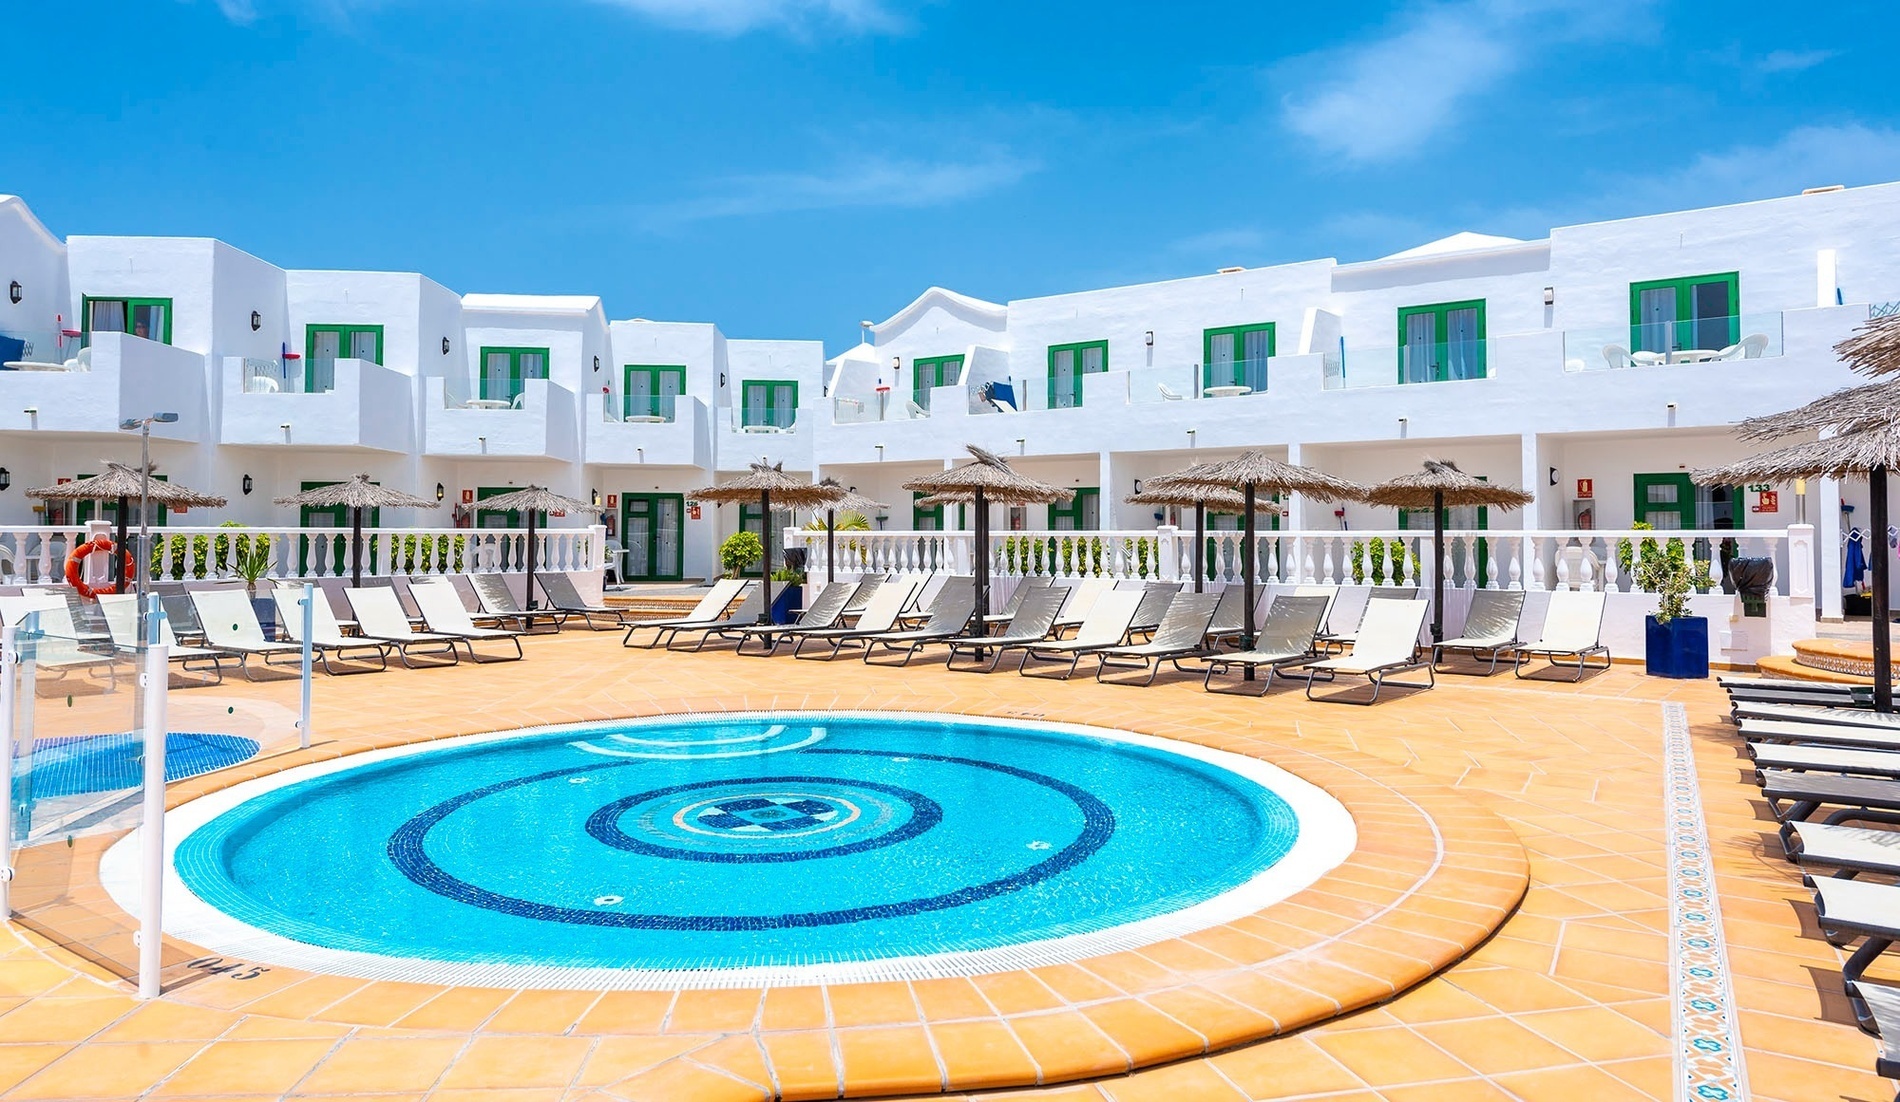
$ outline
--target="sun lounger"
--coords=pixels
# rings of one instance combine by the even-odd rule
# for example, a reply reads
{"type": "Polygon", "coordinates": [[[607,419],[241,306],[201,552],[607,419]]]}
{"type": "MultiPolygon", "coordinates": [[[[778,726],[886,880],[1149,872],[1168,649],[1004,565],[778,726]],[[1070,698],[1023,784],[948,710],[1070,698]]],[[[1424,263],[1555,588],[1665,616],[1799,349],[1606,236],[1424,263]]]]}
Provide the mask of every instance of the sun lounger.
{"type": "Polygon", "coordinates": [[[1756,765],[1758,783],[1761,770],[1774,769],[1900,779],[1900,752],[1886,750],[1769,743],[1751,743],[1746,746],[1756,765]]]}
{"type": "Polygon", "coordinates": [[[70,590],[50,587],[29,587],[22,590],[21,596],[37,600],[36,608],[41,614],[41,631],[50,636],[70,640],[83,646],[95,645],[108,649],[111,645],[110,634],[102,627],[95,629],[87,625],[82,618],[74,615],[73,600],[77,595],[70,590]]]}
{"type": "Polygon", "coordinates": [[[753,583],[746,579],[721,579],[714,583],[709,592],[687,613],[681,616],[630,623],[623,638],[623,646],[632,646],[633,633],[643,630],[654,630],[654,638],[644,645],[648,649],[659,646],[668,629],[691,627],[721,622],[730,606],[753,583]]]}
{"type": "MultiPolygon", "coordinates": [[[[326,673],[336,676],[385,670],[391,645],[366,638],[345,635],[329,604],[320,593],[315,593],[311,609],[311,645],[314,658],[321,663],[326,673]],[[346,663],[340,668],[332,662],[346,663]],[[371,660],[376,662],[375,666],[366,665],[371,660]]],[[[275,588],[272,595],[278,611],[278,620],[286,635],[295,643],[302,644],[303,609],[301,585],[283,584],[275,588]]]]}
{"type": "Polygon", "coordinates": [[[852,618],[862,613],[869,603],[872,597],[886,582],[887,576],[880,574],[867,574],[858,580],[858,588],[840,615],[845,618],[852,618]]]}
{"type": "MultiPolygon", "coordinates": [[[[114,648],[122,652],[138,653],[142,648],[139,626],[139,597],[134,594],[100,594],[97,599],[114,648]]],[[[179,662],[182,670],[196,674],[210,673],[207,683],[218,684],[223,680],[222,661],[232,655],[215,648],[180,645],[165,616],[158,619],[159,643],[169,648],[168,659],[179,662]]]]}
{"type": "Polygon", "coordinates": [[[469,581],[477,596],[484,614],[495,618],[501,626],[519,625],[525,630],[534,631],[534,620],[550,625],[549,630],[559,632],[570,614],[559,609],[535,609],[531,617],[514,597],[505,575],[492,573],[469,574],[469,581]]]}
{"type": "Polygon", "coordinates": [[[1846,747],[1879,750],[1900,751],[1900,728],[1745,719],[1740,726],[1741,737],[1750,742],[1846,747]]]}
{"type": "Polygon", "coordinates": [[[116,688],[116,663],[111,656],[98,653],[73,637],[70,618],[63,601],[55,594],[43,591],[28,591],[17,595],[0,597],[0,622],[18,627],[37,614],[37,633],[31,641],[31,656],[37,670],[62,678],[69,672],[97,672],[103,669],[109,690],[116,688]]]}
{"type": "Polygon", "coordinates": [[[535,577],[548,598],[551,607],[573,616],[580,616],[592,630],[602,630],[626,626],[630,622],[627,618],[631,610],[589,604],[583,598],[568,575],[560,572],[537,573],[535,577]],[[597,618],[606,621],[604,626],[595,623],[597,618]]]}
{"type": "Polygon", "coordinates": [[[1792,825],[1796,850],[1790,855],[1797,864],[1810,869],[1832,869],[1851,875],[1866,872],[1900,876],[1900,831],[1838,824],[1802,822],[1792,825]]]}
{"type": "Polygon", "coordinates": [[[910,603],[900,615],[900,623],[920,622],[928,618],[931,609],[941,592],[958,577],[936,571],[922,576],[922,583],[916,586],[910,603]]]}
{"type": "Polygon", "coordinates": [[[1211,646],[1217,645],[1229,638],[1237,639],[1244,630],[1245,591],[1243,586],[1230,585],[1218,594],[1214,615],[1206,634],[1207,643],[1211,646]]]}
{"type": "Polygon", "coordinates": [[[1458,637],[1446,640],[1433,646],[1433,667],[1439,672],[1459,672],[1442,668],[1443,655],[1447,651],[1467,654],[1475,661],[1490,660],[1485,676],[1496,673],[1500,660],[1508,656],[1520,644],[1519,627],[1525,596],[1522,590],[1475,590],[1473,594],[1462,632],[1458,637]]]}
{"type": "Polygon", "coordinates": [[[1203,687],[1211,692],[1211,677],[1237,669],[1266,669],[1267,675],[1259,690],[1262,696],[1270,687],[1275,673],[1283,669],[1308,665],[1320,658],[1316,645],[1316,637],[1330,606],[1330,598],[1322,595],[1282,595],[1274,599],[1260,628],[1254,649],[1244,652],[1208,655],[1203,687]]]}
{"type": "Polygon", "coordinates": [[[1378,600],[1369,602],[1351,649],[1339,657],[1319,660],[1301,668],[1307,680],[1306,695],[1312,700],[1315,681],[1330,682],[1340,675],[1365,677],[1372,687],[1370,700],[1352,701],[1336,695],[1325,699],[1343,703],[1374,704],[1387,683],[1401,687],[1428,689],[1436,686],[1430,660],[1418,660],[1418,638],[1429,605],[1426,601],[1378,600]],[[1426,683],[1392,681],[1392,675],[1423,668],[1429,677],[1426,683]]]}
{"type": "Polygon", "coordinates": [[[1055,628],[1058,635],[1067,629],[1079,628],[1098,599],[1103,595],[1114,590],[1116,584],[1113,578],[1086,578],[1068,587],[1066,600],[1056,619],[1055,628]]]}
{"type": "Polygon", "coordinates": [[[1139,587],[1142,598],[1129,625],[1129,638],[1151,637],[1166,616],[1174,598],[1184,592],[1178,583],[1160,582],[1151,582],[1139,587]]]}
{"type": "Polygon", "coordinates": [[[826,585],[800,614],[793,624],[759,624],[721,629],[717,634],[738,640],[736,652],[744,655],[747,642],[756,639],[761,642],[760,657],[774,653],[778,644],[785,635],[800,629],[816,629],[836,626],[862,583],[854,582],[839,582],[826,585]]]}
{"type": "Polygon", "coordinates": [[[802,657],[802,650],[806,643],[816,640],[831,647],[822,657],[828,659],[835,658],[842,647],[875,635],[897,630],[903,610],[908,606],[921,579],[902,579],[884,582],[877,590],[851,627],[796,628],[787,633],[796,639],[792,657],[802,657]]]}
{"type": "MultiPolygon", "coordinates": [[[[1392,586],[1374,585],[1368,591],[1365,605],[1361,611],[1361,625],[1366,613],[1376,600],[1417,600],[1418,586],[1392,586]]],[[[1343,650],[1349,647],[1357,640],[1359,628],[1348,631],[1327,631],[1318,638],[1323,649],[1343,650]]]]}
{"type": "Polygon", "coordinates": [[[1544,657],[1553,668],[1570,667],[1570,663],[1558,662],[1559,657],[1575,657],[1576,681],[1581,681],[1586,671],[1592,669],[1608,669],[1611,663],[1610,652],[1600,641],[1606,596],[1600,591],[1568,591],[1550,592],[1544,625],[1539,640],[1514,650],[1514,676],[1524,678],[1523,667],[1528,658],[1544,657]],[[1589,666],[1588,657],[1594,654],[1603,655],[1602,667],[1589,666]]]}
{"type": "Polygon", "coordinates": [[[1738,705],[1735,710],[1737,723],[1752,719],[1766,721],[1801,723],[1816,725],[1862,727],[1900,730],[1900,714],[1875,712],[1870,708],[1843,708],[1794,704],[1753,703],[1738,705]]]}
{"type": "Polygon", "coordinates": [[[984,613],[981,617],[981,621],[984,625],[1006,623],[1019,611],[1022,603],[1030,593],[1037,589],[1051,586],[1054,580],[1050,577],[1038,575],[1029,575],[1021,578],[1000,612],[994,613],[984,613]]]}
{"type": "Polygon", "coordinates": [[[182,640],[201,640],[203,636],[202,628],[198,621],[196,610],[190,599],[186,587],[181,583],[153,583],[152,590],[159,598],[167,620],[176,637],[182,640]]]}
{"type": "Polygon", "coordinates": [[[521,632],[499,628],[483,628],[474,623],[457,595],[451,588],[435,584],[426,584],[413,587],[412,594],[429,632],[461,640],[466,646],[471,659],[478,662],[521,660],[524,656],[520,641],[521,632]],[[481,642],[506,642],[516,651],[514,656],[481,654],[474,645],[481,642]]]}
{"type": "Polygon", "coordinates": [[[674,649],[674,643],[683,635],[697,635],[699,642],[691,649],[699,651],[714,637],[730,637],[729,630],[755,626],[763,610],[763,592],[760,587],[754,586],[747,590],[742,600],[723,618],[694,625],[679,625],[662,630],[666,649],[674,649]]]}
{"type": "Polygon", "coordinates": [[[354,611],[359,631],[366,638],[390,644],[405,667],[416,668],[410,659],[412,649],[419,649],[423,656],[447,657],[447,665],[459,664],[458,641],[466,645],[466,641],[444,634],[416,631],[409,623],[393,590],[386,587],[367,587],[349,590],[346,596],[354,611]]]}
{"type": "Polygon", "coordinates": [[[980,634],[947,641],[950,647],[945,667],[956,671],[958,654],[968,651],[977,663],[961,669],[965,672],[992,672],[1007,651],[1049,639],[1056,617],[1068,595],[1065,587],[1040,587],[1025,597],[1016,614],[1002,632],[994,636],[980,634]],[[981,664],[986,652],[990,658],[986,667],[981,664]]]}
{"type": "Polygon", "coordinates": [[[1072,639],[1031,642],[1020,647],[1019,674],[1027,675],[1026,666],[1030,660],[1056,662],[1067,659],[1071,664],[1061,677],[1065,680],[1072,676],[1083,655],[1123,644],[1127,638],[1131,622],[1144,597],[1140,591],[1111,589],[1100,593],[1092,603],[1088,613],[1072,639]]]}
{"type": "Polygon", "coordinates": [[[1219,599],[1218,595],[1207,593],[1176,593],[1148,642],[1137,645],[1115,647],[1096,652],[1098,663],[1095,679],[1102,681],[1104,673],[1110,669],[1144,669],[1148,675],[1140,684],[1151,685],[1164,661],[1171,661],[1181,670],[1180,659],[1204,653],[1206,646],[1205,638],[1219,599]]]}
{"type": "Polygon", "coordinates": [[[265,666],[301,665],[302,649],[301,644],[266,641],[247,593],[241,589],[194,590],[190,594],[208,645],[237,655],[241,672],[249,679],[255,679],[248,661],[252,656],[259,657],[265,666]]]}
{"type": "Polygon", "coordinates": [[[1862,981],[1856,983],[1857,991],[1868,1011],[1880,1040],[1880,1047],[1875,1060],[1875,1074],[1890,1080],[1900,1079],[1900,988],[1862,981]]]}
{"type": "Polygon", "coordinates": [[[1862,944],[1845,961],[1842,971],[1844,990],[1862,1028],[1871,1031],[1876,1027],[1871,1009],[1859,988],[1862,975],[1900,936],[1900,886],[1857,879],[1822,877],[1812,879],[1817,923],[1830,942],[1840,945],[1862,938],[1862,944]]]}
{"type": "Polygon", "coordinates": [[[1769,769],[1762,771],[1762,791],[1769,808],[1781,825],[1778,832],[1785,851],[1792,855],[1793,824],[1805,821],[1825,807],[1837,808],[1822,821],[1831,824],[1858,821],[1891,821],[1900,810],[1900,783],[1870,778],[1769,769]]]}
{"type": "MultiPolygon", "coordinates": [[[[907,665],[910,659],[925,646],[947,642],[958,637],[968,628],[974,612],[974,593],[971,585],[945,587],[933,604],[929,620],[920,628],[869,635],[862,639],[865,645],[864,662],[870,665],[872,656],[879,648],[903,651],[903,659],[894,665],[907,665]]],[[[888,666],[894,663],[876,663],[888,666]]]]}

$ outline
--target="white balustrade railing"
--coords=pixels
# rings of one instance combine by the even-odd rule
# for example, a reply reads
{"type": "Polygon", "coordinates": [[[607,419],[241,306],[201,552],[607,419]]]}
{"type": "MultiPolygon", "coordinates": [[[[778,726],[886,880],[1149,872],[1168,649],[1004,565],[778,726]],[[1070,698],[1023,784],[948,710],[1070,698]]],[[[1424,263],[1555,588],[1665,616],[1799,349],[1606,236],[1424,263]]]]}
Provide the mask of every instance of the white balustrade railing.
{"type": "MultiPolygon", "coordinates": [[[[1636,591],[1630,569],[1643,541],[1680,541],[1687,557],[1707,563],[1710,580],[1719,587],[1728,558],[1770,558],[1776,563],[1776,593],[1789,594],[1788,532],[1776,529],[1687,531],[1505,530],[1446,530],[1442,571],[1449,585],[1462,588],[1636,591]]],[[[995,531],[989,551],[992,575],[999,577],[1030,575],[1181,581],[1193,578],[1196,558],[1193,531],[1166,526],[1152,529],[1105,531],[995,531]]],[[[1256,535],[1256,578],[1260,583],[1425,586],[1432,584],[1432,535],[1429,530],[1305,531],[1263,530],[1256,535]]],[[[948,571],[968,574],[976,553],[971,532],[856,531],[836,533],[839,574],[948,571]]],[[[1222,584],[1242,581],[1244,561],[1241,531],[1207,531],[1200,558],[1205,580],[1222,584]]],[[[787,530],[786,547],[806,546],[810,572],[825,572],[825,533],[787,530]]]]}
{"type": "MultiPolygon", "coordinates": [[[[200,580],[241,578],[244,558],[262,552],[262,577],[274,579],[348,576],[352,569],[352,532],[348,528],[268,526],[234,528],[166,526],[152,530],[151,577],[160,580],[200,580]]],[[[366,528],[362,530],[361,564],[364,575],[525,571],[528,533],[525,529],[366,528]]],[[[0,578],[31,583],[54,582],[63,578],[66,556],[89,535],[84,525],[0,527],[0,578]]],[[[604,566],[607,546],[604,527],[550,528],[535,531],[537,569],[556,571],[596,571],[604,566]]]]}

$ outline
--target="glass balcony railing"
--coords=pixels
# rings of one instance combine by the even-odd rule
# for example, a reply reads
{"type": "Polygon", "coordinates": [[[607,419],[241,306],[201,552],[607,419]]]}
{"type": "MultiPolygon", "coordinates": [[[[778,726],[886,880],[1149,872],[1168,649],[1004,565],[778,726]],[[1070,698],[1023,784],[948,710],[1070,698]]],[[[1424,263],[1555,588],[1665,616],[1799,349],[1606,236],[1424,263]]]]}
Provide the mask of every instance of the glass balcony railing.
{"type": "Polygon", "coordinates": [[[33,371],[83,371],[89,369],[89,356],[82,356],[81,339],[77,333],[54,330],[39,331],[0,331],[0,370],[33,371]]]}
{"type": "Polygon", "coordinates": [[[632,394],[624,396],[621,420],[633,423],[672,423],[675,419],[678,395],[643,395],[632,394]]]}
{"type": "Polygon", "coordinates": [[[1211,397],[1225,397],[1267,392],[1269,359],[1260,358],[1207,364],[1201,366],[1201,394],[1211,397]]]}
{"type": "Polygon", "coordinates": [[[1331,357],[1325,362],[1324,388],[1328,390],[1355,389],[1412,384],[1477,380],[1491,377],[1492,350],[1488,339],[1414,344],[1401,347],[1369,348],[1348,347],[1339,354],[1336,371],[1331,357]]]}
{"type": "Polygon", "coordinates": [[[1680,364],[1736,361],[1781,356],[1783,352],[1782,316],[1779,312],[1564,331],[1564,370],[1578,372],[1680,364]]]}
{"type": "Polygon", "coordinates": [[[787,434],[795,432],[797,427],[797,409],[762,407],[732,407],[730,423],[734,432],[754,434],[787,434]]]}

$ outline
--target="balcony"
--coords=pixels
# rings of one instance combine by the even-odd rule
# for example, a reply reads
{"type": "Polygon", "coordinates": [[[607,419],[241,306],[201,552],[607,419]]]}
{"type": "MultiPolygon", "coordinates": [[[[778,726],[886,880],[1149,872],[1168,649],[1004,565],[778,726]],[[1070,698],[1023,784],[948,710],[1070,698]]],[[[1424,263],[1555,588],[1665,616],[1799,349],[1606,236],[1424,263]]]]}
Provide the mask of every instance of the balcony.
{"type": "Polygon", "coordinates": [[[1323,389],[1336,390],[1476,381],[1496,377],[1500,350],[1498,339],[1474,340],[1366,348],[1347,346],[1337,353],[1325,353],[1323,389]]]}
{"type": "Polygon", "coordinates": [[[590,394],[583,397],[583,423],[585,427],[585,461],[591,464],[618,466],[674,466],[704,468],[711,466],[710,410],[700,399],[687,396],[654,397],[636,401],[629,416],[622,413],[607,394],[590,394]]]}
{"type": "Polygon", "coordinates": [[[752,410],[750,417],[744,408],[734,407],[713,411],[718,430],[717,448],[718,468],[726,470],[743,470],[748,464],[762,461],[774,464],[783,463],[787,470],[809,470],[811,465],[812,433],[803,430],[816,419],[826,415],[819,409],[802,406],[794,410],[752,410]]]}
{"type": "Polygon", "coordinates": [[[177,440],[202,440],[206,427],[204,356],[126,334],[96,333],[89,348],[78,349],[76,340],[9,336],[9,349],[34,359],[8,361],[29,366],[0,371],[0,432],[75,433],[118,435],[120,421],[162,410],[180,414],[178,422],[153,425],[153,436],[177,440]],[[68,359],[54,359],[64,351],[68,359]]]}
{"type": "Polygon", "coordinates": [[[225,445],[358,448],[405,453],[412,451],[415,437],[411,378],[366,360],[338,359],[308,371],[303,361],[226,357],[222,374],[222,418],[219,439],[225,445]]]}
{"type": "Polygon", "coordinates": [[[1564,331],[1564,368],[1568,373],[1777,358],[1783,355],[1783,315],[1777,312],[1669,323],[1618,326],[1564,331]]]}
{"type": "Polygon", "coordinates": [[[543,458],[572,462],[580,458],[574,393],[544,379],[524,380],[520,394],[510,403],[490,402],[464,397],[468,380],[431,376],[422,380],[421,396],[425,454],[433,456],[543,458]]]}

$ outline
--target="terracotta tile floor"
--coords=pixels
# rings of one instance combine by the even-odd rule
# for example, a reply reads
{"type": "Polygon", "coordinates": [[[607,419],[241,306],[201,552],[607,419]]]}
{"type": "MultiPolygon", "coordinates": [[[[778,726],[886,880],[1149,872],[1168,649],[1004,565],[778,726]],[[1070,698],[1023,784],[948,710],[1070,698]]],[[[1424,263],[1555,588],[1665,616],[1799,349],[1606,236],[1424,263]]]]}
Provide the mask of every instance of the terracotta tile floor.
{"type": "MultiPolygon", "coordinates": [[[[0,1090],[7,1098],[365,1098],[430,1100],[823,1098],[1088,1081],[982,1095],[1088,1099],[1631,1099],[1675,1097],[1662,810],[1662,700],[1689,709],[1754,1099],[1886,1101],[1894,1087],[1870,1074],[1875,1044],[1856,1030],[1839,991],[1840,955],[1817,936],[1807,895],[1781,859],[1712,684],[1652,682],[1621,666],[1580,686],[1445,677],[1436,691],[1362,709],[1308,703],[1291,691],[1262,700],[1208,695],[1179,677],[1146,690],[941,671],[620,650],[615,635],[577,632],[532,641],[528,662],[318,681],[314,756],[483,729],[690,709],[886,707],[1056,718],[1192,739],[1274,760],[1339,794],[1360,817],[1362,852],[1308,892],[1231,927],[1075,965],[962,980],[738,992],[523,992],[384,983],[275,970],[247,982],[174,965],[166,998],[139,1005],[108,964],[131,958],[125,921],[92,879],[100,842],[24,859],[20,892],[58,880],[0,943],[0,1090]],[[1371,901],[1403,902],[1376,927],[1337,918],[1371,901]],[[1445,860],[1425,871],[1427,817],[1445,835],[1445,860]]],[[[285,682],[174,692],[172,726],[284,728],[296,686],[285,682]]],[[[173,802],[308,758],[295,754],[173,786],[173,802]]],[[[75,716],[122,707],[81,690],[57,703],[75,716]]],[[[168,959],[182,963],[195,949],[168,944],[168,959]]]]}

